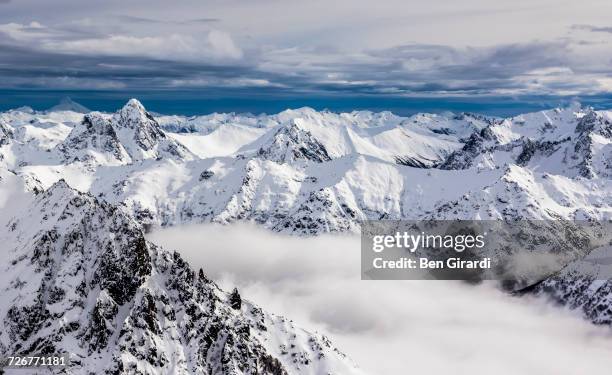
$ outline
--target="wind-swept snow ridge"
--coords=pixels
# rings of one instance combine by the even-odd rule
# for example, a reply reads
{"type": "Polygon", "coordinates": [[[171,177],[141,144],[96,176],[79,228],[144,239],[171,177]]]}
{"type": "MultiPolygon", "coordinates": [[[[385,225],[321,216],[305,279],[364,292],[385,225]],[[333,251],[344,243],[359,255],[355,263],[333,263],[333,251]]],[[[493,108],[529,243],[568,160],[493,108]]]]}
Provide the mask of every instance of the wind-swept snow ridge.
{"type": "Polygon", "coordinates": [[[0,355],[70,353],[70,373],[77,374],[271,374],[361,374],[360,370],[325,337],[302,330],[285,318],[270,314],[244,299],[236,304],[237,295],[223,292],[200,271],[195,273],[177,252],[168,252],[147,241],[140,226],[125,209],[99,201],[90,195],[76,191],[61,179],[46,191],[38,194],[24,210],[0,229],[0,240],[4,248],[0,292],[0,318],[3,328],[0,332],[0,355]]]}

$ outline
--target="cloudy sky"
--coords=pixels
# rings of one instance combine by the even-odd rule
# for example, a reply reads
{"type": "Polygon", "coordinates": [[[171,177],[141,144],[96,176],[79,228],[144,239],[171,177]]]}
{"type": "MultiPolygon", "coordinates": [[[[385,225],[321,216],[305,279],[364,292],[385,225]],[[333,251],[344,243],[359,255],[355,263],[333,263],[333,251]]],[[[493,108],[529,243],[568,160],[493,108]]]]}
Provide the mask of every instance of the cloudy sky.
{"type": "Polygon", "coordinates": [[[612,93],[612,2],[605,0],[566,1],[560,0],[518,0],[511,2],[476,0],[453,1],[380,0],[375,2],[360,0],[308,1],[286,0],[209,0],[143,1],[0,0],[0,88],[9,89],[190,90],[236,90],[249,93],[275,92],[302,95],[375,95],[403,97],[552,95],[557,96],[604,95],[612,93]]]}

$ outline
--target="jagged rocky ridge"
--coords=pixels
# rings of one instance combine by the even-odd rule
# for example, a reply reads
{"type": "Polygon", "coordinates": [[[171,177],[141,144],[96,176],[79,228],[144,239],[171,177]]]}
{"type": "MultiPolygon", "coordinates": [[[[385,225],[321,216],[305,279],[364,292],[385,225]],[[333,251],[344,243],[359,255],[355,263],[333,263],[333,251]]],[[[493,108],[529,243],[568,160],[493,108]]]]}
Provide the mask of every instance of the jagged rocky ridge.
{"type": "Polygon", "coordinates": [[[123,209],[98,200],[90,195],[76,191],[62,180],[35,197],[24,208],[24,214],[12,219],[0,231],[0,240],[5,248],[0,288],[0,319],[3,328],[0,332],[0,354],[46,354],[71,353],[70,368],[56,371],[77,374],[341,374],[361,374],[354,364],[323,336],[302,330],[285,318],[270,314],[240,297],[237,290],[229,294],[219,289],[202,271],[196,272],[175,252],[166,251],[147,241],[139,224],[123,209]]]}
{"type": "Polygon", "coordinates": [[[461,149],[452,153],[439,168],[444,169],[468,169],[476,162],[493,157],[495,153],[510,152],[519,149],[518,154],[514,160],[515,164],[522,167],[529,166],[532,159],[554,159],[556,155],[559,160],[558,166],[565,169],[563,174],[572,177],[582,177],[591,179],[596,177],[609,178],[612,165],[610,159],[609,143],[612,135],[612,125],[609,118],[592,110],[588,110],[570,119],[570,124],[553,121],[549,118],[539,129],[528,129],[529,131],[538,130],[537,137],[532,134],[525,135],[514,133],[512,139],[508,140],[506,132],[514,129],[503,129],[513,123],[500,122],[484,128],[479,132],[473,133],[461,149]],[[604,150],[598,149],[603,146],[604,150]]]}

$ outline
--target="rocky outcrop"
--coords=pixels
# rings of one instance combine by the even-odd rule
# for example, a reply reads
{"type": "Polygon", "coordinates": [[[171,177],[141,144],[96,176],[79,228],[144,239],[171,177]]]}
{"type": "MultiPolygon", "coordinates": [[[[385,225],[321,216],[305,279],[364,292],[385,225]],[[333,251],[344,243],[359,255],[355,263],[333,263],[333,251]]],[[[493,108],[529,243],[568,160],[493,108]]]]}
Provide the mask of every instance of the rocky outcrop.
{"type": "Polygon", "coordinates": [[[4,121],[0,120],[0,147],[9,143],[9,142],[13,137],[13,131],[9,125],[4,122],[4,121]]]}
{"type": "Polygon", "coordinates": [[[487,141],[494,141],[487,127],[478,132],[474,132],[467,140],[461,149],[450,154],[439,166],[440,169],[451,170],[462,169],[466,169],[472,166],[474,159],[487,151],[487,141]]]}
{"type": "Polygon", "coordinates": [[[559,145],[563,143],[571,141],[570,137],[564,139],[556,141],[538,141],[540,140],[533,141],[529,139],[523,139],[520,154],[517,156],[516,161],[517,165],[522,166],[526,166],[533,157],[537,155],[546,157],[551,155],[559,149],[559,145]]]}
{"type": "Polygon", "coordinates": [[[100,163],[110,163],[114,162],[123,163],[129,163],[132,159],[121,143],[110,119],[106,118],[100,113],[93,112],[85,115],[82,123],[73,130],[65,140],[57,148],[66,162],[73,162],[78,161],[100,163]]]}
{"type": "Polygon", "coordinates": [[[612,144],[612,123],[591,109],[587,114],[583,116],[577,124],[575,132],[577,136],[574,147],[568,154],[568,163],[572,165],[576,168],[578,175],[590,179],[600,176],[609,178],[612,177],[612,157],[609,144],[612,144]],[[596,144],[600,143],[597,138],[607,141],[607,147],[603,145],[603,150],[596,144]]]}

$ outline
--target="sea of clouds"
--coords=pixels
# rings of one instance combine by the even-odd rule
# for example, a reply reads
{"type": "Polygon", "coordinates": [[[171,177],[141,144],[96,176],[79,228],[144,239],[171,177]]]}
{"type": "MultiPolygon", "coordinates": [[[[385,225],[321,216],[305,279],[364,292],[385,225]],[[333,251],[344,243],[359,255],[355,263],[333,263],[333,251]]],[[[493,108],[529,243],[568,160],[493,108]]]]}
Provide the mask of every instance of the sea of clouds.
{"type": "Polygon", "coordinates": [[[369,374],[392,375],[411,373],[430,374],[556,374],[588,374],[606,373],[612,366],[612,329],[591,325],[573,312],[554,306],[540,298],[508,296],[489,285],[472,286],[452,281],[361,281],[360,276],[360,242],[357,236],[327,235],[307,238],[283,236],[244,224],[227,226],[207,225],[186,226],[153,231],[149,236],[152,241],[170,250],[177,250],[196,268],[201,267],[225,289],[238,287],[242,296],[273,312],[287,316],[308,330],[316,330],[329,336],[339,348],[348,354],[369,374]]]}

